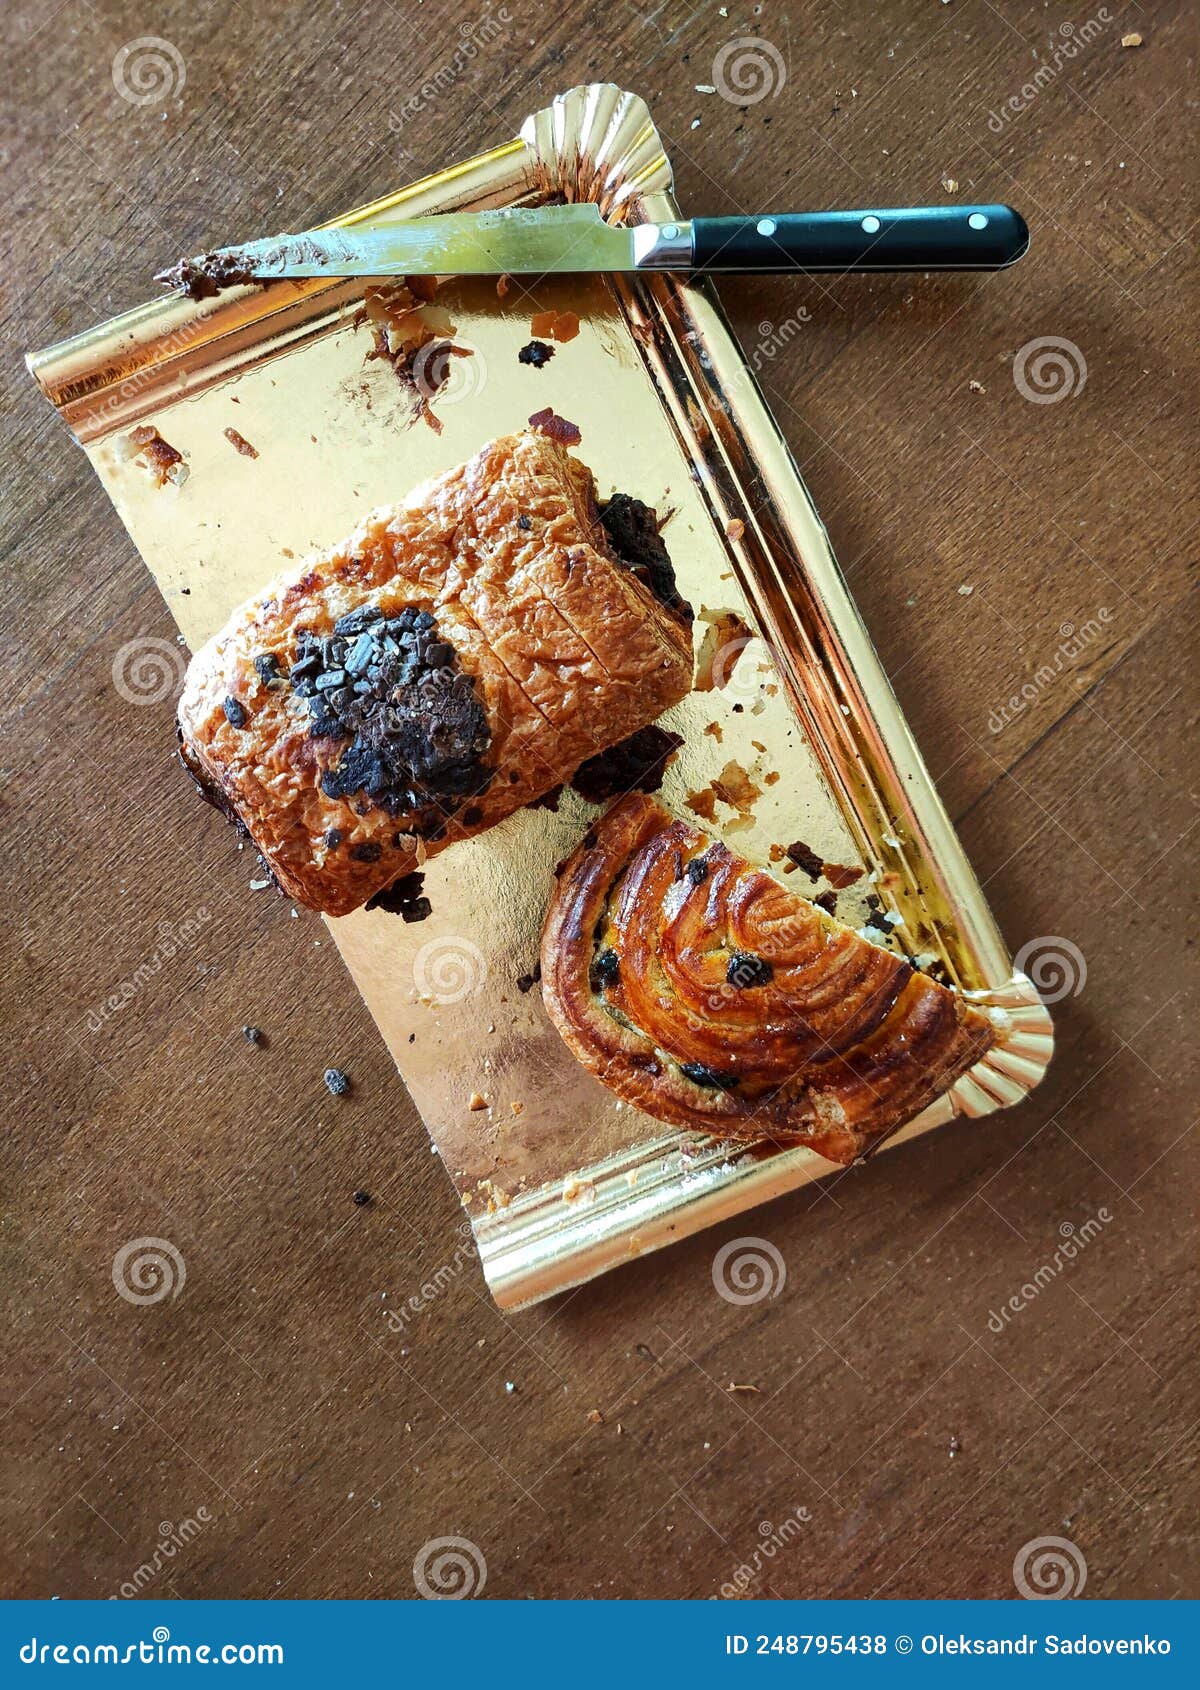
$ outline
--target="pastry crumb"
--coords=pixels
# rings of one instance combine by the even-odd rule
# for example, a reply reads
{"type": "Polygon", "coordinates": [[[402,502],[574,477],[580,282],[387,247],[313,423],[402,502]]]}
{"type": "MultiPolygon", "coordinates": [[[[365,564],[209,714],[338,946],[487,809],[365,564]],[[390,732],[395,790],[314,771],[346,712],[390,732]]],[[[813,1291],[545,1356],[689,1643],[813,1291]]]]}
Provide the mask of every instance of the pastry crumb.
{"type": "Polygon", "coordinates": [[[474,1112],[482,1111],[488,1107],[487,1099],[477,1091],[473,1091],[468,1101],[468,1107],[469,1111],[474,1112]]]}
{"type": "Polygon", "coordinates": [[[941,185],[946,192],[952,194],[957,193],[959,189],[959,183],[956,178],[949,176],[943,177],[941,185]]]}
{"type": "Polygon", "coordinates": [[[1131,49],[1140,47],[1143,43],[1143,38],[1141,34],[1132,30],[1121,37],[1121,46],[1125,49],[1131,49]]]}
{"type": "Polygon", "coordinates": [[[726,1388],[729,1393],[746,1393],[761,1394],[761,1388],[755,1384],[751,1383],[742,1383],[730,1381],[726,1388]]]}
{"type": "Polygon", "coordinates": [[[557,415],[551,406],[528,416],[527,423],[531,429],[557,441],[564,446],[578,445],[582,440],[582,433],[577,425],[557,415]]]}
{"type": "Polygon", "coordinates": [[[745,523],[740,519],[733,519],[726,525],[725,532],[727,538],[734,542],[741,540],[745,532],[745,523]]]}
{"type": "Polygon", "coordinates": [[[593,1408],[587,1412],[587,1419],[590,1424],[597,1425],[601,1425],[605,1423],[605,1419],[603,1414],[598,1408],[593,1408]]]}
{"type": "Polygon", "coordinates": [[[976,379],[971,379],[968,383],[968,388],[971,393],[978,395],[985,394],[987,390],[984,384],[976,379]]]}
{"type": "Polygon", "coordinates": [[[239,431],[231,427],[226,427],[223,432],[225,437],[241,455],[254,459],[259,457],[259,452],[239,431]]]}
{"type": "Polygon", "coordinates": [[[720,744],[723,739],[723,731],[719,722],[714,720],[706,725],[704,730],[705,734],[711,736],[720,744]]]}

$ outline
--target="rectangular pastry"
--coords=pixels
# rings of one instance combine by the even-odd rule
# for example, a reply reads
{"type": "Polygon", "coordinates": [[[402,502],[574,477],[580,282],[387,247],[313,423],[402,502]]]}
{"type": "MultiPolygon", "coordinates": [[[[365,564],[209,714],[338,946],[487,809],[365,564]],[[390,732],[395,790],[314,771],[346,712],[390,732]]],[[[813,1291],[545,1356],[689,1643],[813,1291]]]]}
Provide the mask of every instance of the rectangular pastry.
{"type": "Polygon", "coordinates": [[[400,505],[375,511],[343,543],[294,567],[241,609],[191,661],[179,708],[181,755],[209,798],[247,829],[281,887],[299,902],[327,913],[344,915],[449,843],[476,834],[569,779],[580,763],[649,723],[691,688],[690,610],[680,598],[651,512],[622,494],[600,510],[592,473],[550,437],[527,433],[496,439],[466,463],[417,488],[400,505]]]}
{"type": "Polygon", "coordinates": [[[655,799],[635,792],[619,801],[593,826],[560,871],[545,923],[541,951],[542,993],[549,1016],[584,1066],[620,1097],[658,1119],[723,1138],[807,1145],[833,1163],[848,1164],[864,1155],[953,1084],[995,1042],[995,1030],[984,1016],[898,955],[868,941],[692,825],[671,817],[655,799]]]}

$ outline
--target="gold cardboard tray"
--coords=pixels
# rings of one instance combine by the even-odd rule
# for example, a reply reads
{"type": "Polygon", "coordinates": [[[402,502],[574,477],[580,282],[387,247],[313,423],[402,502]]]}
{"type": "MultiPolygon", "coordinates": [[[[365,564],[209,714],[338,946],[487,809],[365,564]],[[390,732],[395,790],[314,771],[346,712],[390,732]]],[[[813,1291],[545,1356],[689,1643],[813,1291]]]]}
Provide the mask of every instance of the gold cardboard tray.
{"type": "MultiPolygon", "coordinates": [[[[761,792],[749,814],[718,803],[717,824],[743,854],[766,862],[771,844],[804,839],[828,862],[863,865],[864,879],[840,897],[838,914],[853,921],[872,887],[902,919],[894,942],[940,959],[950,979],[993,1017],[999,1040],[984,1060],[889,1142],[1016,1103],[1041,1079],[1053,1046],[1049,1017],[1034,988],[1013,966],[850,598],[800,475],[707,285],[657,275],[643,279],[553,278],[499,292],[493,280],[449,280],[439,295],[471,352],[433,403],[442,433],[415,419],[389,366],[367,361],[361,283],[313,281],[237,290],[197,304],[166,296],[29,360],[33,374],[82,444],[192,647],[292,557],[335,542],[373,505],[387,503],[547,405],[579,424],[602,494],[621,488],[673,513],[665,533],[684,591],[701,613],[697,638],[718,642],[718,688],[694,693],[663,720],[687,737],[661,796],[677,807],[735,760],[761,792]],[[517,363],[533,309],[575,309],[583,330],[540,372],[517,363]],[[186,456],[187,483],[159,488],[122,445],[130,429],[147,420],[186,456]],[[230,426],[260,452],[250,460],[229,445],[230,426]]],[[[517,1309],[834,1170],[812,1151],[724,1145],[672,1131],[618,1101],[577,1065],[546,1018],[537,992],[516,985],[533,967],[554,865],[574,846],[595,811],[568,792],[556,812],[529,810],[426,865],[433,915],[419,926],[361,911],[329,925],[470,1214],[488,1282],[500,1306],[517,1309]]],[[[593,199],[609,219],[678,219],[669,164],[644,102],[610,84],[571,89],[525,123],[519,138],[340,219],[345,224],[559,199],[593,199]]]]}

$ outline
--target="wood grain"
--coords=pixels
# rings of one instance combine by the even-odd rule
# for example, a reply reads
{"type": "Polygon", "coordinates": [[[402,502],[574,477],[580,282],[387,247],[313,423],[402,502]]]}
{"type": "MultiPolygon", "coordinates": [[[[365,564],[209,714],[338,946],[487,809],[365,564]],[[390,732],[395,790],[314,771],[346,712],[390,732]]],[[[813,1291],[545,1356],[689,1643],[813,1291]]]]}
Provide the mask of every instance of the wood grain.
{"type": "Polygon", "coordinates": [[[1194,723],[1196,498],[1184,113],[1194,41],[1183,4],[1117,6],[1063,58],[1059,17],[1032,1],[752,7],[506,4],[469,13],[484,46],[455,60],[465,15],[442,0],[343,8],[162,2],[152,22],[183,64],[165,95],[135,105],[115,87],[120,51],[148,27],[130,0],[43,2],[6,13],[3,577],[4,1016],[2,1269],[6,1317],[3,1595],[413,1596],[413,1559],[431,1537],[468,1536],[486,1557],[488,1596],[1014,1596],[1013,1557],[1033,1538],[1068,1536],[1086,1557],[1088,1597],[1196,1595],[1196,1358],[1187,1190],[1195,1159],[1194,787],[1185,750],[1194,723]],[[866,618],[1014,951],[1039,937],[1076,948],[1087,983],[1055,1007],[1060,1049],[1048,1081],[1020,1111],[946,1130],[515,1319],[498,1315],[458,1240],[453,1192],[321,924],[249,885],[255,863],[171,770],[171,706],[131,707],[112,685],[118,648],[175,629],[86,464],[20,367],[20,355],[139,301],[160,262],[218,240],[311,223],[501,140],[560,88],[608,77],[645,95],[670,146],[683,205],[708,212],[995,198],[1021,205],[1035,231],[1030,257],[1003,276],[730,281],[723,297],[814,492],[866,618]],[[770,1240],[787,1265],[778,1296],[735,1307],[714,1292],[713,1251],[745,1233],[770,1240]],[[180,1296],[140,1308],[115,1294],[113,1255],[136,1237],[170,1239],[187,1265],[180,1296]],[[706,92],[721,48],[750,34],[773,43],[784,77],[749,106],[706,92]],[[1072,343],[1072,392],[1051,404],[1023,398],[1013,371],[1040,336],[1072,343]],[[190,1521],[185,1547],[145,1578],[163,1527],[190,1521]],[[385,1318],[429,1281],[439,1292],[396,1332],[385,1318]],[[770,1559],[755,1551],[799,1508],[809,1515],[770,1559]],[[1059,66],[1016,111],[1009,103],[1059,45],[1059,66]],[[349,1099],[329,1098],[320,1075],[333,1062],[354,1076],[349,1099]],[[1066,625],[1094,630],[1076,657],[1058,658],[1066,625]],[[1045,1271],[1074,1228],[1076,1259],[1045,1271]]]}

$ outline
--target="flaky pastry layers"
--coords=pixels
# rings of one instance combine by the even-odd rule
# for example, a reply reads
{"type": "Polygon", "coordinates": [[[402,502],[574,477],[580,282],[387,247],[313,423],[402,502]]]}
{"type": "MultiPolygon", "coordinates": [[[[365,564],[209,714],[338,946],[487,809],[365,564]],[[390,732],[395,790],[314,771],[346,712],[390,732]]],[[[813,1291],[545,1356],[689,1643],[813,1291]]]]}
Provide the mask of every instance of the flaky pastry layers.
{"type": "Polygon", "coordinates": [[[346,914],[438,849],[481,831],[570,778],[580,763],[649,723],[691,688],[692,652],[688,609],[656,599],[639,570],[616,555],[601,524],[593,475],[552,438],[526,433],[494,440],[466,463],[415,489],[400,505],[372,512],[344,542],[297,565],[239,610],[191,662],[179,708],[181,755],[210,797],[247,828],[278,882],[295,900],[328,913],[346,914]]]}
{"type": "Polygon", "coordinates": [[[541,950],[542,990],[549,1014],[578,1060],[617,1095],[658,1119],[720,1136],[805,1144],[833,1163],[850,1164],[935,1099],[986,1050],[995,1035],[985,1018],[903,959],[863,938],[687,822],[672,818],[654,798],[634,793],[618,802],[592,827],[561,870],[545,922],[541,950]]]}

